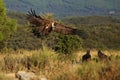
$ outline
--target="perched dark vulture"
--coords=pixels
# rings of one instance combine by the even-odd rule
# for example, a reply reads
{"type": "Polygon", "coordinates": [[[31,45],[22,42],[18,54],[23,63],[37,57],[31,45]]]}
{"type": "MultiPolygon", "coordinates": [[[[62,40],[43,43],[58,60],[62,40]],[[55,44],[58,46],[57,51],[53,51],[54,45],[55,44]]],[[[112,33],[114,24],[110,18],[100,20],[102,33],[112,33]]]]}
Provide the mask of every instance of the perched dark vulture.
{"type": "Polygon", "coordinates": [[[108,56],[101,52],[101,50],[98,50],[98,57],[103,60],[110,60],[110,58],[108,56]]]}
{"type": "Polygon", "coordinates": [[[31,24],[34,26],[40,27],[38,28],[38,32],[42,35],[46,35],[50,33],[52,31],[63,34],[69,34],[74,35],[75,34],[79,34],[79,30],[71,28],[62,24],[58,23],[55,21],[51,21],[43,18],[35,13],[35,10],[30,9],[32,10],[28,12],[28,20],[30,23],[31,24]]]}
{"type": "Polygon", "coordinates": [[[87,61],[91,59],[90,50],[91,49],[87,50],[87,53],[86,54],[82,56],[82,62],[87,61]]]}

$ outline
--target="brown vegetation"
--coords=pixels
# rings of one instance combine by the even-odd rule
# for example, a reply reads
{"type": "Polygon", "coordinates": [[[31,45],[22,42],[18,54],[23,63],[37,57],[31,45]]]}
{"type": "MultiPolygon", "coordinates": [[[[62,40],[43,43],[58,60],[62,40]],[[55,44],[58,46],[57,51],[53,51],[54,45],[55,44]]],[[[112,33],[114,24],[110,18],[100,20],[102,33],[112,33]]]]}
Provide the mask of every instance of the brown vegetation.
{"type": "MultiPolygon", "coordinates": [[[[43,50],[26,51],[26,50],[8,51],[6,51],[6,55],[4,52],[4,57],[5,58],[1,57],[0,62],[0,72],[2,73],[6,72],[5,73],[13,72],[14,73],[18,71],[28,71],[33,72],[37,75],[44,75],[50,80],[94,80],[119,80],[120,78],[120,67],[119,63],[120,59],[120,54],[119,56],[120,51],[103,51],[107,54],[105,55],[111,55],[111,59],[112,59],[109,63],[100,61],[97,62],[93,60],[94,58],[98,59],[97,55],[97,51],[95,51],[91,50],[91,59],[89,62],[85,63],[81,63],[82,57],[84,52],[82,50],[81,52],[68,55],[61,54],[57,53],[57,54],[53,51],[45,47],[43,47],[43,50]],[[72,60],[76,60],[80,62],[72,65],[72,60]],[[27,66],[28,62],[30,66],[28,70],[27,66]],[[10,67],[11,66],[13,67],[10,67]]],[[[0,76],[0,77],[4,78],[1,76],[0,76]]],[[[5,79],[0,79],[3,80],[5,79]]]]}

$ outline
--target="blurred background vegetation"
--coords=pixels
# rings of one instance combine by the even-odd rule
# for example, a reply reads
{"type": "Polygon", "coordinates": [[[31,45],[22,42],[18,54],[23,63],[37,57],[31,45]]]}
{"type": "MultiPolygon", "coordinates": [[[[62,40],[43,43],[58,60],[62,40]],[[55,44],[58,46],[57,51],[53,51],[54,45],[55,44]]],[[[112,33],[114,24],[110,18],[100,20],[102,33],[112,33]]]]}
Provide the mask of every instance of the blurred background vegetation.
{"type": "MultiPolygon", "coordinates": [[[[24,49],[33,50],[42,48],[43,45],[47,45],[50,48],[58,52],[63,53],[71,53],[78,50],[90,48],[97,49],[110,49],[119,50],[120,48],[120,35],[119,37],[120,31],[120,18],[117,18],[109,16],[97,16],[75,17],[68,17],[60,19],[55,19],[59,22],[69,26],[77,29],[81,31],[80,32],[79,35],[63,35],[53,32],[46,36],[40,37],[39,38],[32,33],[32,29],[26,18],[27,18],[26,14],[18,12],[8,11],[6,12],[5,6],[4,5],[2,1],[0,4],[0,43],[1,49],[3,48],[14,49],[12,50],[24,49]],[[17,23],[16,22],[17,20],[17,23]],[[16,26],[17,25],[17,28],[16,26]]],[[[51,19],[54,19],[54,15],[53,15],[50,13],[46,14],[43,14],[43,17],[51,19]]]]}
{"type": "MultiPolygon", "coordinates": [[[[79,30],[81,30],[80,31],[79,35],[63,35],[53,32],[48,35],[43,37],[39,37],[39,38],[32,33],[32,29],[26,19],[26,15],[24,14],[17,13],[13,12],[8,12],[7,15],[12,18],[16,19],[18,21],[18,25],[19,25],[17,30],[13,35],[12,33],[11,38],[8,39],[6,43],[7,43],[7,48],[18,49],[28,49],[30,50],[42,48],[43,43],[45,45],[46,45],[52,49],[59,52],[64,53],[70,53],[77,50],[85,49],[89,48],[104,49],[108,49],[119,50],[120,48],[119,43],[120,45],[120,35],[119,37],[120,31],[120,20],[119,18],[115,18],[110,16],[106,17],[107,16],[97,16],[79,17],[70,17],[64,18],[58,21],[60,22],[71,27],[73,27],[79,30]]],[[[52,17],[54,18],[53,14],[52,17]]]]}
{"type": "Polygon", "coordinates": [[[22,12],[26,12],[31,8],[32,8],[38,11],[38,13],[44,13],[48,12],[56,14],[54,15],[58,17],[59,17],[59,18],[67,16],[77,16],[81,15],[79,16],[98,15],[110,15],[118,17],[119,16],[120,18],[120,4],[119,6],[120,0],[33,0],[35,1],[31,0],[4,0],[4,1],[6,4],[7,9],[14,11],[22,12]]]}

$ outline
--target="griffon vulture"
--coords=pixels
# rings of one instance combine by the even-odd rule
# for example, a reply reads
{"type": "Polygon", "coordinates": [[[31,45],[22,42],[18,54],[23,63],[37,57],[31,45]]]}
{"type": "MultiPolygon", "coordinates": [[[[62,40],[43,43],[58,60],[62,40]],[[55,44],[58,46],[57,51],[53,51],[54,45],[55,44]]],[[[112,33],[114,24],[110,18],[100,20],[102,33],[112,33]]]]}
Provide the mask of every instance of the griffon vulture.
{"type": "Polygon", "coordinates": [[[42,35],[46,35],[50,33],[52,31],[63,34],[69,34],[73,35],[79,33],[79,30],[71,28],[62,24],[58,23],[57,22],[48,20],[43,18],[35,13],[35,10],[30,9],[32,10],[30,12],[29,10],[27,16],[28,14],[28,18],[27,18],[30,23],[31,24],[35,26],[39,27],[37,31],[39,32],[37,33],[40,33],[42,35]]]}
{"type": "Polygon", "coordinates": [[[82,57],[82,62],[87,61],[91,59],[90,50],[91,49],[88,49],[86,55],[85,53],[82,57]]]}
{"type": "Polygon", "coordinates": [[[106,55],[100,50],[98,50],[98,57],[103,60],[111,60],[110,57],[109,57],[106,55]]]}

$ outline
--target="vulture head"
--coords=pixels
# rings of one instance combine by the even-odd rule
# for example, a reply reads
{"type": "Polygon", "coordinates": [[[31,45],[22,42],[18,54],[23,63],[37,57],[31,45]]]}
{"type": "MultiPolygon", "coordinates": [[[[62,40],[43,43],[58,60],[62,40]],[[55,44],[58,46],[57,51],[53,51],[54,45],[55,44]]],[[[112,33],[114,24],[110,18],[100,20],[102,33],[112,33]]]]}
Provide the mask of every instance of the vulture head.
{"type": "Polygon", "coordinates": [[[78,33],[78,30],[76,29],[74,29],[65,25],[59,23],[55,21],[48,20],[43,18],[39,15],[38,15],[34,12],[36,11],[31,9],[30,12],[29,10],[27,16],[28,14],[28,18],[27,18],[30,24],[39,28],[37,28],[38,30],[37,29],[38,33],[40,33],[42,35],[46,35],[53,31],[59,33],[67,35],[68,34],[74,35],[74,34],[78,33]]]}

